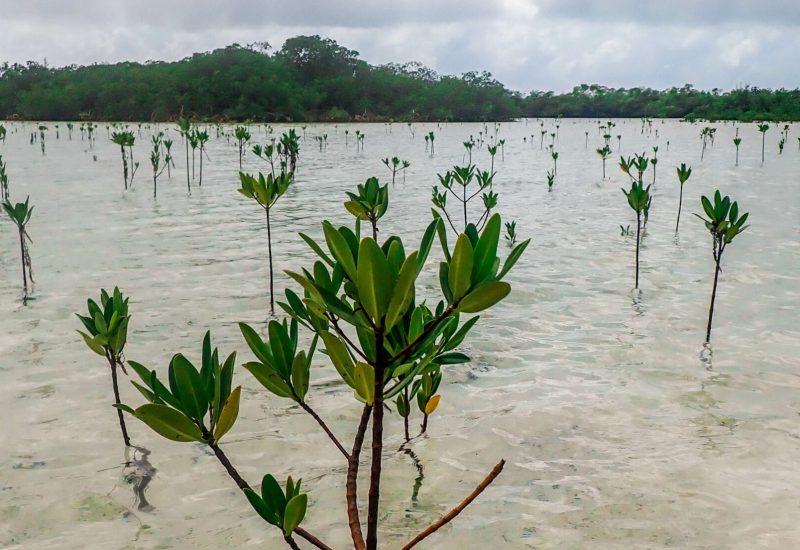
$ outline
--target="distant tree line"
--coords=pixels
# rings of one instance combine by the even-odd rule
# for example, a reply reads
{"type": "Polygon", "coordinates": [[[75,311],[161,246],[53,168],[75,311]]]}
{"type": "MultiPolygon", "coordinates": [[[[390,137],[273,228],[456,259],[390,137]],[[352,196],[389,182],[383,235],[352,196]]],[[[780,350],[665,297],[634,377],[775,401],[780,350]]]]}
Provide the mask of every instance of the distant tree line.
{"type": "Polygon", "coordinates": [[[505,87],[486,72],[470,72],[459,76],[441,75],[416,62],[373,66],[358,58],[359,53],[320,36],[297,36],[286,41],[280,50],[272,52],[267,44],[235,45],[172,62],[119,63],[50,68],[34,62],[0,65],[0,118],[19,118],[33,120],[172,120],[181,115],[204,120],[322,121],[377,120],[434,121],[508,120],[519,117],[674,117],[753,120],[800,120],[800,91],[747,88],[725,92],[696,90],[690,85],[661,91],[644,88],[615,89],[583,84],[564,94],[535,91],[526,96],[505,87]]]}

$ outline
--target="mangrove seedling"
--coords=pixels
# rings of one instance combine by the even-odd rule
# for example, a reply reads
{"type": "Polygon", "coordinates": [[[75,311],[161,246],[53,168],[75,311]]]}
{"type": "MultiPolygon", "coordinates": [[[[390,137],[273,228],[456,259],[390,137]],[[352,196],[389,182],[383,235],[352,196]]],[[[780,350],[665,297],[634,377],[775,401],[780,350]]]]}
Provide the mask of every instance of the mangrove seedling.
{"type": "Polygon", "coordinates": [[[0,203],[10,202],[10,193],[8,185],[8,177],[6,171],[6,165],[3,160],[2,156],[0,154],[0,203]]]}
{"type": "Polygon", "coordinates": [[[240,172],[241,188],[237,190],[245,197],[255,200],[265,212],[266,216],[268,243],[269,280],[270,302],[270,312],[274,315],[274,289],[273,262],[271,242],[271,230],[270,213],[272,208],[293,182],[293,175],[282,172],[276,177],[269,173],[266,178],[260,171],[257,178],[249,174],[240,172]]]}
{"type": "MultiPolygon", "coordinates": [[[[126,374],[123,352],[127,339],[127,333],[130,317],[128,313],[128,299],[124,297],[116,286],[110,296],[105,289],[101,289],[101,298],[99,306],[93,299],[88,299],[88,315],[75,314],[88,332],[77,331],[91,350],[105,358],[109,365],[111,372],[115,406],[119,407],[121,403],[118,383],[117,368],[121,369],[126,374]]],[[[121,408],[116,408],[121,431],[125,446],[130,446],[130,440],[121,408]]]]}
{"type": "Polygon", "coordinates": [[[236,356],[234,351],[221,363],[219,350],[211,347],[210,335],[207,331],[203,343],[200,370],[182,354],[176,354],[170,362],[168,374],[169,386],[160,381],[155,370],[150,371],[144,366],[131,360],[129,364],[143,382],[133,384],[149,402],[135,409],[121,403],[117,408],[130,414],[167,439],[178,442],[197,442],[208,446],[255,510],[266,522],[279,528],[285,541],[291,548],[298,549],[293,534],[319,543],[318,539],[305,532],[300,526],[306,512],[307,495],[301,492],[301,480],[294,481],[290,475],[283,490],[271,475],[265,475],[262,481],[260,495],[242,478],[219,445],[222,439],[234,425],[238,417],[241,391],[241,385],[231,389],[236,356]]]}
{"type": "Polygon", "coordinates": [[[633,159],[620,158],[620,167],[622,171],[631,177],[632,181],[630,190],[621,189],[626,197],[630,208],[636,212],[637,221],[635,263],[635,289],[639,289],[639,276],[640,254],[641,235],[643,216],[645,219],[645,224],[652,198],[649,192],[651,186],[644,187],[643,182],[643,174],[646,169],[648,163],[648,159],[642,155],[638,155],[633,159]],[[638,178],[631,174],[631,170],[635,168],[639,177],[638,178]]]}
{"type": "Polygon", "coordinates": [[[177,122],[180,132],[184,140],[186,156],[186,171],[187,191],[191,194],[191,186],[189,170],[189,137],[192,132],[191,122],[185,118],[179,118],[177,122]]]}
{"type": "Polygon", "coordinates": [[[505,227],[506,231],[505,238],[509,247],[512,248],[515,246],[517,240],[516,227],[516,222],[512,220],[511,222],[506,222],[505,227]]]}
{"type": "MultiPolygon", "coordinates": [[[[465,155],[468,155],[468,164],[472,164],[472,151],[475,144],[474,140],[473,140],[472,136],[470,136],[470,140],[466,142],[462,142],[465,149],[465,155]]],[[[462,156],[462,160],[463,162],[463,158],[462,156]]]]}
{"type": "Polygon", "coordinates": [[[199,142],[197,138],[197,130],[195,129],[189,133],[187,137],[191,149],[192,167],[191,178],[193,182],[195,179],[195,164],[196,151],[199,145],[199,142]]]}
{"type": "MultiPolygon", "coordinates": [[[[455,166],[444,174],[437,174],[441,185],[447,191],[439,192],[438,186],[434,186],[432,192],[432,201],[435,207],[443,212],[450,226],[455,233],[459,234],[446,208],[446,200],[449,193],[462,204],[464,223],[464,229],[469,225],[467,204],[484,190],[491,187],[494,174],[485,171],[483,172],[476,170],[475,164],[465,166],[455,166]],[[474,182],[477,188],[473,193],[471,186],[474,182]],[[460,193],[456,191],[460,186],[460,193]]],[[[484,196],[484,205],[496,204],[496,194],[484,196]]],[[[489,210],[485,210],[479,220],[488,219],[489,210]]],[[[480,221],[475,225],[480,227],[480,221]]]]}
{"type": "Polygon", "coordinates": [[[396,183],[395,182],[396,174],[398,171],[402,171],[404,175],[404,181],[405,179],[405,170],[410,166],[410,162],[406,160],[402,160],[395,156],[390,159],[385,157],[382,161],[392,173],[392,184],[396,183]]]}
{"type": "Polygon", "coordinates": [[[28,298],[28,282],[30,282],[32,290],[34,282],[31,259],[29,250],[29,246],[32,241],[27,232],[26,227],[31,217],[32,213],[34,207],[29,205],[29,197],[26,197],[25,203],[20,202],[13,205],[7,201],[3,202],[3,208],[11,220],[17,227],[19,236],[23,284],[23,302],[26,302],[28,298]]]}
{"type": "Polygon", "coordinates": [[[704,154],[706,149],[708,140],[711,135],[711,127],[704,127],[701,131],[702,148],[701,151],[701,163],[704,158],[704,154]]]}
{"type": "Polygon", "coordinates": [[[737,202],[733,201],[727,196],[722,197],[718,189],[714,195],[714,204],[705,196],[701,196],[701,204],[707,219],[698,214],[694,214],[702,220],[712,236],[713,242],[712,250],[715,263],[715,270],[707,324],[706,343],[710,342],[713,315],[719,274],[721,270],[721,263],[722,255],[726,248],[734,239],[739,234],[749,227],[744,225],[750,213],[745,213],[740,216],[737,202]]]}
{"type": "Polygon", "coordinates": [[[38,127],[39,135],[39,139],[41,147],[41,151],[43,156],[45,155],[45,133],[48,128],[47,126],[43,125],[39,125],[38,127]]]}
{"type": "Polygon", "coordinates": [[[153,148],[150,155],[150,160],[153,173],[153,186],[154,198],[157,198],[157,179],[169,165],[172,160],[168,153],[162,160],[162,133],[152,136],[153,148]]]}
{"type": "Polygon", "coordinates": [[[275,146],[273,142],[264,146],[262,146],[259,144],[254,145],[252,149],[253,154],[269,163],[271,173],[275,176],[275,146]]]}
{"type": "Polygon", "coordinates": [[[762,150],[761,161],[763,165],[765,156],[765,134],[770,128],[768,124],[758,124],[758,130],[762,135],[762,150]]]}
{"type": "Polygon", "coordinates": [[[242,171],[242,161],[244,150],[244,146],[248,143],[251,138],[250,132],[245,127],[241,126],[237,126],[234,131],[234,136],[236,139],[238,144],[239,162],[239,170],[242,171]]]}
{"type": "Polygon", "coordinates": [[[121,131],[111,133],[111,141],[120,146],[120,149],[123,162],[124,188],[127,192],[129,185],[132,186],[134,174],[137,166],[133,163],[132,148],[135,142],[135,137],[132,132],[128,131],[121,131]],[[133,167],[133,172],[130,173],[130,179],[129,176],[129,154],[130,156],[130,163],[133,167]]]}
{"type": "Polygon", "coordinates": [[[676,234],[678,233],[682,204],[682,197],[683,187],[684,183],[688,180],[691,175],[692,171],[691,167],[687,167],[684,162],[677,169],[677,174],[680,186],[679,199],[679,205],[676,223],[676,234]]]}
{"type": "Polygon", "coordinates": [[[658,146],[654,146],[656,147],[653,147],[653,157],[650,161],[651,166],[652,164],[653,172],[653,176],[652,183],[654,186],[656,179],[656,171],[658,160],[657,156],[658,150],[658,146]]]}
{"type": "Polygon", "coordinates": [[[370,177],[365,183],[357,186],[357,193],[346,192],[350,200],[344,203],[345,208],[359,220],[365,221],[369,222],[372,230],[373,239],[378,240],[378,234],[377,221],[386,213],[389,203],[388,185],[380,186],[378,179],[374,177],[370,177]]]}
{"type": "MultiPolygon", "coordinates": [[[[354,549],[375,550],[378,546],[384,438],[387,404],[409,387],[417,389],[416,398],[424,415],[430,415],[441,402],[436,379],[442,366],[467,362],[469,357],[453,350],[461,344],[478,319],[474,316],[460,326],[461,314],[475,314],[494,306],[510,293],[510,285],[502,280],[524,252],[528,240],[514,248],[501,268],[497,252],[502,223],[499,215],[492,216],[481,233],[472,225],[459,237],[452,254],[443,241],[444,260],[439,267],[442,298],[433,309],[417,301],[416,286],[436,236],[445,230],[436,218],[425,231],[420,249],[407,256],[400,238],[392,235],[382,246],[370,237],[360,239],[358,222],[355,231],[323,222],[327,252],[315,241],[308,242],[320,258],[312,268],[288,274],[303,287],[303,298],[287,290],[287,303],[280,304],[293,320],[268,323],[266,341],[246,323],[239,324],[245,340],[256,359],[243,365],[267,391],[296,405],[313,417],[342,456],[346,465],[345,495],[348,524],[354,549]],[[323,343],[327,357],[343,381],[354,393],[354,402],[361,412],[351,451],[347,450],[309,403],[311,357],[319,340],[323,343]],[[358,474],[362,449],[371,422],[371,458],[365,530],[358,501],[358,474]],[[313,333],[310,349],[298,351],[300,325],[313,333]]],[[[301,527],[308,501],[291,479],[283,490],[270,475],[264,477],[260,495],[251,489],[219,447],[219,440],[233,427],[239,409],[240,389],[231,390],[235,356],[220,364],[218,352],[212,350],[208,334],[203,343],[202,366],[199,370],[180,353],[170,363],[169,388],[159,381],[156,373],[134,362],[128,362],[143,382],[137,386],[149,403],[134,410],[126,405],[118,406],[170,440],[185,442],[195,441],[208,445],[258,514],[269,523],[279,528],[287,544],[296,550],[295,534],[322,550],[331,548],[301,527]]],[[[459,515],[501,473],[504,466],[502,459],[463,502],[403,546],[409,550],[459,515]]]]}
{"type": "Polygon", "coordinates": [[[203,158],[204,154],[207,154],[205,150],[205,144],[209,141],[210,137],[206,130],[201,131],[195,130],[194,135],[195,139],[199,145],[199,177],[198,186],[202,187],[203,167],[203,158]]]}
{"type": "Polygon", "coordinates": [[[603,148],[598,148],[596,151],[598,155],[602,157],[602,163],[603,181],[606,177],[606,163],[607,159],[611,156],[612,152],[607,143],[603,148]]]}
{"type": "Polygon", "coordinates": [[[736,151],[735,158],[735,165],[738,166],[739,162],[739,147],[742,141],[742,137],[736,136],[733,140],[733,142],[735,146],[736,151]]]}
{"type": "Polygon", "coordinates": [[[281,164],[283,171],[288,171],[291,176],[295,174],[299,151],[299,137],[294,129],[291,129],[287,132],[282,134],[277,145],[277,150],[278,154],[281,158],[281,164]]]}
{"type": "Polygon", "coordinates": [[[552,171],[547,171],[546,174],[547,181],[548,191],[552,191],[552,188],[554,184],[555,179],[555,175],[552,171]]]}
{"type": "Polygon", "coordinates": [[[165,164],[168,174],[168,178],[172,179],[171,178],[171,166],[174,166],[174,162],[173,158],[171,154],[171,148],[174,142],[170,139],[163,139],[162,143],[165,152],[164,156],[164,160],[165,164]]]}

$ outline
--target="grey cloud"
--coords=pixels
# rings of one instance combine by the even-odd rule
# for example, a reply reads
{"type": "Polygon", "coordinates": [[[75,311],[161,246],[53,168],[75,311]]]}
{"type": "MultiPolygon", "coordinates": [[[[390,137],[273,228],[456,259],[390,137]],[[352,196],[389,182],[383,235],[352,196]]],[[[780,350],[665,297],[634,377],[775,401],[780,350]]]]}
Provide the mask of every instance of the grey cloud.
{"type": "Polygon", "coordinates": [[[459,74],[470,70],[487,70],[511,88],[526,92],[532,89],[564,91],[579,83],[664,88],[689,82],[703,88],[730,88],[747,83],[765,87],[797,87],[800,82],[800,64],[796,63],[800,40],[800,0],[726,1],[721,0],[653,2],[630,0],[439,0],[402,0],[278,1],[146,0],[18,1],[0,0],[0,57],[14,61],[47,59],[51,65],[82,64],[103,61],[162,59],[171,60],[235,43],[266,41],[278,48],[286,38],[300,34],[321,34],[359,52],[370,63],[421,61],[438,72],[459,74]]]}
{"type": "Polygon", "coordinates": [[[800,3],[796,0],[673,0],[667,1],[631,0],[538,0],[534,2],[539,6],[543,16],[563,17],[583,21],[619,21],[633,22],[642,26],[681,25],[685,27],[722,25],[733,22],[742,22],[752,24],[765,23],[783,25],[800,25],[800,3]]]}

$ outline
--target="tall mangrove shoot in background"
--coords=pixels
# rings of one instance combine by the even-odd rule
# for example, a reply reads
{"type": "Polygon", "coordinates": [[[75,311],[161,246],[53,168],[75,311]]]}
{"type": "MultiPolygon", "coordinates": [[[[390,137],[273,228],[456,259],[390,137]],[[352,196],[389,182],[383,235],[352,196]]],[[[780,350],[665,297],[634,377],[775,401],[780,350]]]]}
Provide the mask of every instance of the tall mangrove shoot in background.
{"type": "Polygon", "coordinates": [[[274,315],[274,284],[270,213],[272,208],[293,182],[293,176],[282,171],[276,176],[270,173],[265,177],[260,171],[257,177],[241,172],[239,172],[241,187],[238,191],[245,197],[255,200],[265,212],[266,217],[268,244],[270,313],[274,315]]]}

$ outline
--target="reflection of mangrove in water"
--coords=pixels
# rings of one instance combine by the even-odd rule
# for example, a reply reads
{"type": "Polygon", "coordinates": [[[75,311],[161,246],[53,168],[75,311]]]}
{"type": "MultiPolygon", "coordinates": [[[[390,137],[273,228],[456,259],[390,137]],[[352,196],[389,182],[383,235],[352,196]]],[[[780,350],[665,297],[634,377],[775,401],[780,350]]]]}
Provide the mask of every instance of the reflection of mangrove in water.
{"type": "Polygon", "coordinates": [[[405,443],[398,449],[411,458],[414,466],[418,473],[414,481],[414,485],[412,491],[412,495],[411,499],[414,504],[418,501],[418,494],[424,480],[424,468],[422,463],[416,453],[411,449],[406,447],[405,443]]]}
{"type": "Polygon", "coordinates": [[[698,437],[703,440],[703,447],[708,450],[720,450],[726,447],[726,439],[734,434],[742,421],[725,414],[720,409],[724,402],[715,397],[712,391],[715,387],[728,387],[731,382],[731,376],[727,374],[715,374],[713,367],[713,348],[709,342],[704,342],[699,354],[700,365],[707,373],[706,377],[701,379],[699,391],[690,393],[689,405],[703,412],[699,416],[690,420],[696,427],[698,437]],[[719,410],[713,413],[712,410],[719,410]]]}
{"type": "Polygon", "coordinates": [[[147,501],[145,493],[147,488],[157,471],[148,460],[148,458],[151,452],[145,448],[137,446],[133,446],[133,456],[131,460],[126,460],[124,467],[124,480],[132,486],[135,501],[136,509],[140,511],[149,512],[154,510],[154,507],[147,501]]]}

